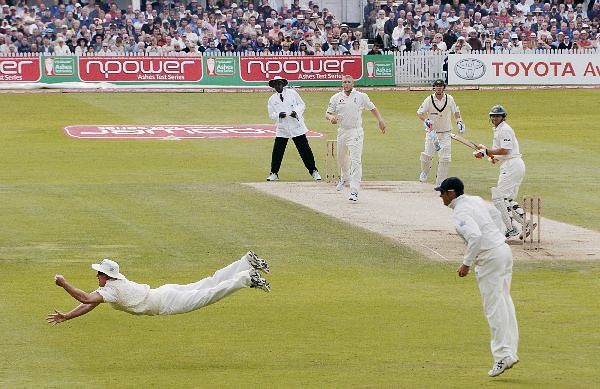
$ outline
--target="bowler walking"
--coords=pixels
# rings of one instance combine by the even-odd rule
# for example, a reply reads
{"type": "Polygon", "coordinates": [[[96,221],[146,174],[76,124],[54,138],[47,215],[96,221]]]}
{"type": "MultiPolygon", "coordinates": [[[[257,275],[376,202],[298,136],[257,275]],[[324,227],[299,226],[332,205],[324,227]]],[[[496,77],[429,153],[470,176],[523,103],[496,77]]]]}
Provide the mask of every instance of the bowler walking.
{"type": "Polygon", "coordinates": [[[345,184],[349,182],[350,190],[349,201],[357,202],[362,176],[362,154],[364,138],[364,131],[362,125],[362,113],[364,109],[371,111],[377,120],[381,133],[385,135],[386,125],[380,113],[367,94],[354,89],[354,78],[345,74],[342,78],[342,90],[330,98],[325,118],[333,124],[338,124],[337,137],[337,157],[340,167],[340,180],[335,188],[339,191],[343,190],[345,184]]]}

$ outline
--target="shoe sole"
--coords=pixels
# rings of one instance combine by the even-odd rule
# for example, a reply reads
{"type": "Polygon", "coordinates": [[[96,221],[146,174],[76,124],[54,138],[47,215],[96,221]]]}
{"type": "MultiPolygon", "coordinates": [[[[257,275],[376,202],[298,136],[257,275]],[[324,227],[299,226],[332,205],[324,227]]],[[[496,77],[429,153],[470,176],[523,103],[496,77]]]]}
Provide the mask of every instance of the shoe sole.
{"type": "Polygon", "coordinates": [[[270,268],[268,264],[264,259],[259,257],[254,253],[251,250],[250,252],[246,254],[246,257],[252,258],[254,260],[247,259],[247,261],[253,268],[254,269],[262,272],[266,274],[270,272],[270,268]],[[262,262],[265,266],[263,267],[259,264],[262,262]]]}

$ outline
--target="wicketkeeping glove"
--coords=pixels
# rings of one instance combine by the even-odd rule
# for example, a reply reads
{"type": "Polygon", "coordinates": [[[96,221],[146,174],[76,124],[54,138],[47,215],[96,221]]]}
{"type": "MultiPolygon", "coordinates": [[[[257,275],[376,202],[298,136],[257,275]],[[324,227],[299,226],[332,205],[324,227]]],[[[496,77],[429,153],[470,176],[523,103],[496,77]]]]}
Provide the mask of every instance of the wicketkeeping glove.
{"type": "Polygon", "coordinates": [[[461,133],[461,134],[465,132],[466,128],[462,120],[458,120],[460,121],[457,121],[457,125],[459,133],[461,133]]]}

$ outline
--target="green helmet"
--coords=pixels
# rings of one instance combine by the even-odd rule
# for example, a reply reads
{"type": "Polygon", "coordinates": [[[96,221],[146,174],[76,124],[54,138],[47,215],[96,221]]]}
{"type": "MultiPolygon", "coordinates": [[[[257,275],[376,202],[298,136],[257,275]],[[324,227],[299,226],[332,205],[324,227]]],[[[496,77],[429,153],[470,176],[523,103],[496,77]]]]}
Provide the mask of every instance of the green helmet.
{"type": "Polygon", "coordinates": [[[504,117],[508,116],[503,106],[501,105],[494,105],[490,110],[489,114],[490,116],[495,115],[500,115],[504,117]]]}
{"type": "Polygon", "coordinates": [[[446,87],[444,80],[440,79],[438,79],[434,81],[432,86],[433,88],[437,87],[441,87],[440,86],[444,88],[446,87]]]}

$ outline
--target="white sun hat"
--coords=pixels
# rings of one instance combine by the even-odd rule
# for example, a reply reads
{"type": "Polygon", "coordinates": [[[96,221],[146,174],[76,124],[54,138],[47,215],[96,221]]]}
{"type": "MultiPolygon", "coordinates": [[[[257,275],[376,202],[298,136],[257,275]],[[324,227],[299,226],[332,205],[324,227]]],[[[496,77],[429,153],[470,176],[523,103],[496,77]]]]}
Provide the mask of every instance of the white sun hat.
{"type": "Polygon", "coordinates": [[[124,275],[119,272],[119,267],[118,263],[112,260],[108,259],[103,259],[100,264],[92,264],[92,268],[97,271],[105,274],[112,278],[119,279],[127,279],[124,275]]]}

